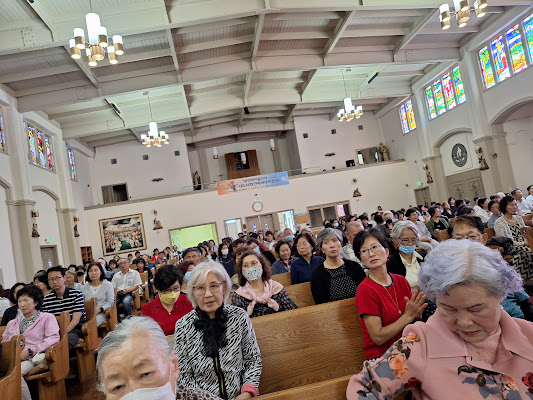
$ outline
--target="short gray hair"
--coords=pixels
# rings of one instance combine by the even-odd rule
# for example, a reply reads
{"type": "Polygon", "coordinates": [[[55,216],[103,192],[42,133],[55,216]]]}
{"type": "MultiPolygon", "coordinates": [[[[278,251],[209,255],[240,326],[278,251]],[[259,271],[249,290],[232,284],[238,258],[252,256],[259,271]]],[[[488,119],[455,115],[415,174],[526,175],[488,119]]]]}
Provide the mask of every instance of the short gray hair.
{"type": "Polygon", "coordinates": [[[413,232],[417,237],[418,241],[420,240],[420,233],[418,228],[413,222],[409,221],[398,221],[394,226],[390,234],[392,238],[398,240],[402,234],[405,229],[411,229],[413,232]]]}
{"type": "Polygon", "coordinates": [[[126,258],[119,258],[118,262],[117,260],[117,265],[122,265],[120,264],[125,263],[130,264],[129,260],[126,258]]]}
{"type": "Polygon", "coordinates": [[[502,257],[499,251],[491,249],[477,242],[469,240],[457,240],[451,239],[443,242],[432,250],[420,267],[418,280],[420,288],[430,301],[434,301],[437,295],[446,294],[448,290],[457,285],[481,284],[485,288],[492,297],[503,298],[508,294],[522,290],[522,278],[502,257]]]}
{"type": "Polygon", "coordinates": [[[278,231],[276,235],[276,239],[278,239],[282,237],[283,235],[283,231],[279,230],[281,231],[278,231]]]}
{"type": "Polygon", "coordinates": [[[338,239],[341,244],[343,243],[343,239],[342,234],[339,230],[331,228],[326,228],[324,229],[318,233],[317,238],[317,245],[320,250],[321,246],[324,241],[331,238],[334,238],[338,239]]]}
{"type": "Polygon", "coordinates": [[[224,294],[224,304],[227,300],[232,290],[232,281],[225,269],[220,263],[210,260],[198,264],[192,271],[188,282],[187,283],[187,292],[188,298],[194,307],[196,308],[198,305],[194,296],[193,289],[205,283],[208,274],[212,272],[223,282],[225,283],[224,294]]]}
{"type": "Polygon", "coordinates": [[[134,333],[138,331],[142,331],[142,336],[146,339],[152,350],[154,344],[160,350],[162,355],[166,355],[170,358],[172,350],[159,324],[149,317],[145,317],[131,316],[117,325],[115,329],[107,334],[99,345],[96,365],[97,371],[98,389],[106,394],[105,386],[103,380],[102,365],[104,357],[110,352],[114,350],[119,349],[126,343],[128,339],[134,337],[134,333]]]}

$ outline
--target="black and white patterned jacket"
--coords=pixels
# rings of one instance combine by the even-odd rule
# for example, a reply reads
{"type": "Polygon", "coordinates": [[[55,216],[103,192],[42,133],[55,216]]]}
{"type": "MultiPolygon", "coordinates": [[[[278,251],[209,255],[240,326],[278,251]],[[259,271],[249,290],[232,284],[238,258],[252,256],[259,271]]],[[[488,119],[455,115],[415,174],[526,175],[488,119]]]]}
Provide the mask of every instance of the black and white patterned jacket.
{"type": "MultiPolygon", "coordinates": [[[[244,384],[251,384],[258,389],[262,367],[262,361],[254,330],[246,311],[224,303],[224,309],[228,315],[226,336],[228,345],[219,349],[220,366],[223,374],[228,400],[232,400],[239,395],[244,384]]],[[[218,378],[215,371],[214,358],[206,357],[204,353],[203,333],[195,328],[194,323],[198,318],[197,313],[193,310],[177,321],[174,338],[174,346],[179,362],[179,383],[189,387],[203,389],[223,398],[220,392],[218,378]]]]}

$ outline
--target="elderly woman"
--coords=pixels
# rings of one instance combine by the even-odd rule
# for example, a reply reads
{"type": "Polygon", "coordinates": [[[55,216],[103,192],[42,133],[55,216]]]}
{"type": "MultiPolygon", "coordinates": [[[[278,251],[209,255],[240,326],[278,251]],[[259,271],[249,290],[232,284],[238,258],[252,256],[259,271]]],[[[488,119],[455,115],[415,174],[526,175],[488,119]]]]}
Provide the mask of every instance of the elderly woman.
{"type": "Polygon", "coordinates": [[[531,279],[533,276],[533,255],[526,239],[521,234],[520,229],[526,225],[521,216],[518,215],[518,206],[516,200],[511,196],[506,196],[500,201],[499,205],[502,216],[495,221],[494,226],[496,236],[504,236],[512,239],[515,251],[513,258],[513,267],[522,275],[523,279],[531,279]]]}
{"type": "Polygon", "coordinates": [[[275,274],[290,272],[291,267],[291,263],[296,259],[291,256],[292,250],[291,246],[286,240],[281,240],[276,243],[275,248],[275,252],[280,255],[280,259],[275,261],[272,265],[272,273],[275,274]]]}
{"type": "Polygon", "coordinates": [[[316,304],[318,304],[351,298],[355,297],[357,288],[366,277],[365,273],[359,264],[353,261],[341,258],[342,240],[342,234],[338,229],[326,228],[319,233],[317,238],[318,244],[318,248],[324,253],[326,257],[325,261],[315,268],[311,274],[311,291],[316,304]]]}
{"type": "Polygon", "coordinates": [[[291,263],[291,284],[296,284],[310,281],[311,277],[311,273],[314,268],[323,263],[324,259],[323,257],[315,256],[314,253],[317,249],[316,243],[313,235],[307,232],[301,232],[294,240],[294,246],[297,250],[298,258],[291,263]]]}
{"type": "Polygon", "coordinates": [[[420,317],[426,307],[424,295],[420,292],[412,294],[410,284],[403,276],[388,273],[386,264],[389,252],[385,238],[376,228],[356,234],[353,245],[355,254],[369,270],[368,277],[358,286],[355,301],[359,315],[364,341],[363,346],[367,359],[373,359],[382,356],[391,345],[401,337],[402,330],[415,319],[420,317]]]}
{"type": "Polygon", "coordinates": [[[22,315],[21,311],[18,309],[17,294],[19,290],[23,288],[26,284],[21,282],[17,282],[11,287],[9,297],[10,303],[11,301],[12,306],[6,309],[3,316],[1,321],[0,326],[7,326],[8,322],[22,315]]]}
{"type": "Polygon", "coordinates": [[[49,294],[52,290],[49,284],[46,272],[40,272],[40,273],[35,274],[33,284],[40,288],[43,293],[43,297],[49,294]]]}
{"type": "Polygon", "coordinates": [[[12,337],[20,334],[24,335],[26,343],[21,355],[22,366],[21,364],[22,378],[21,382],[22,388],[22,400],[31,400],[31,396],[27,385],[23,377],[37,365],[32,361],[36,355],[42,353],[49,347],[59,342],[60,339],[58,323],[54,315],[40,311],[43,301],[43,295],[40,289],[33,285],[26,285],[18,291],[17,298],[18,307],[23,315],[10,321],[7,325],[2,337],[3,342],[11,340],[12,337]]]}
{"type": "Polygon", "coordinates": [[[499,253],[471,240],[447,240],[431,253],[420,269],[419,278],[420,287],[429,298],[437,303],[437,312],[426,324],[418,322],[405,328],[402,337],[378,360],[364,363],[363,371],[351,378],[347,390],[347,399],[385,399],[400,395],[405,391],[412,391],[415,399],[483,398],[488,399],[530,399],[533,388],[533,323],[510,317],[500,306],[505,294],[521,290],[522,282],[520,275],[505,262],[499,253]]]}
{"type": "Polygon", "coordinates": [[[440,243],[432,238],[431,235],[423,221],[419,221],[420,213],[416,208],[411,208],[406,211],[406,215],[407,219],[416,225],[419,230],[420,235],[420,239],[416,246],[419,247],[428,253],[435,247],[440,243]]]}
{"type": "Polygon", "coordinates": [[[164,265],[156,273],[154,279],[154,285],[159,294],[158,298],[142,306],[142,315],[150,317],[156,321],[161,327],[165,335],[173,335],[176,321],[194,309],[186,294],[181,294],[181,286],[183,282],[183,273],[174,265],[164,265]]]}
{"type": "Polygon", "coordinates": [[[97,367],[98,387],[106,396],[106,400],[175,400],[221,400],[220,398],[200,389],[187,387],[177,382],[179,375],[178,363],[181,368],[181,360],[177,361],[176,352],[171,350],[163,332],[158,324],[150,318],[133,316],[123,321],[103,339],[98,349],[97,367]],[[150,343],[150,351],[139,351],[146,348],[146,343],[150,343]]]}
{"type": "Polygon", "coordinates": [[[70,288],[74,289],[81,290],[81,289],[83,285],[77,282],[77,273],[69,269],[65,271],[65,285],[70,288]]]}
{"type": "Polygon", "coordinates": [[[98,302],[98,306],[96,318],[97,326],[99,326],[106,321],[106,310],[113,306],[115,302],[114,289],[112,284],[105,279],[105,272],[100,263],[91,263],[87,272],[87,282],[81,289],[85,301],[89,301],[92,298],[97,298],[98,302]]]}
{"type": "Polygon", "coordinates": [[[430,216],[426,224],[428,230],[432,238],[436,240],[435,230],[442,230],[446,231],[449,227],[448,223],[446,219],[442,218],[440,210],[438,207],[431,207],[427,210],[430,216]]]}
{"type": "Polygon", "coordinates": [[[271,279],[272,273],[271,267],[268,261],[263,255],[252,250],[247,250],[237,261],[235,270],[238,277],[239,287],[232,297],[232,305],[242,308],[247,311],[250,318],[298,308],[295,304],[289,297],[286,291],[281,283],[271,279]]]}
{"type": "Polygon", "coordinates": [[[494,228],[495,222],[497,219],[501,217],[499,202],[495,200],[491,200],[489,203],[488,207],[491,213],[491,215],[487,223],[487,227],[492,228],[494,228]]]}
{"type": "Polygon", "coordinates": [[[180,366],[179,383],[190,387],[203,389],[224,399],[244,400],[257,396],[262,366],[262,362],[253,327],[247,313],[243,309],[226,304],[231,288],[231,280],[221,264],[210,261],[196,266],[192,272],[188,287],[188,296],[195,309],[177,322],[175,333],[175,346],[180,366]]]}
{"type": "Polygon", "coordinates": [[[451,219],[455,217],[455,213],[451,208],[450,203],[446,201],[443,202],[443,207],[442,216],[446,218],[451,219]]]}

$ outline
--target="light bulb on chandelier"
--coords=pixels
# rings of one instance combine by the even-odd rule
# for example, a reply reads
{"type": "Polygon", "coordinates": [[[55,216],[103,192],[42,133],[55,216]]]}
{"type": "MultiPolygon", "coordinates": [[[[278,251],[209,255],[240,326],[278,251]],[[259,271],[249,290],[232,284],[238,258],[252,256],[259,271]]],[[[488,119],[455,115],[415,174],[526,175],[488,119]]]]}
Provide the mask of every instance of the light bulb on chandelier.
{"type": "Polygon", "coordinates": [[[450,29],[451,25],[451,19],[454,18],[457,20],[458,27],[461,28],[465,27],[471,18],[471,11],[475,11],[477,18],[485,17],[488,4],[487,0],[475,0],[471,5],[469,0],[454,0],[454,10],[452,13],[448,4],[442,4],[439,8],[439,18],[442,30],[450,29]]]}

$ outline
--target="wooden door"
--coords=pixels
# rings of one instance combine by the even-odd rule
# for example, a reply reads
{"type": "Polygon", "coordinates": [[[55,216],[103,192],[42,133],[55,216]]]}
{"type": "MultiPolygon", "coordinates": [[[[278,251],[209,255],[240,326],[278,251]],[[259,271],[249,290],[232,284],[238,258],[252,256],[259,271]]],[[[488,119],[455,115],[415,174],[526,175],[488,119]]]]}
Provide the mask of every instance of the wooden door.
{"type": "Polygon", "coordinates": [[[256,150],[248,150],[244,152],[246,156],[246,163],[242,163],[240,155],[243,152],[233,153],[225,153],[226,170],[227,168],[228,179],[234,179],[258,175],[260,175],[260,168],[259,168],[256,150]]]}
{"type": "Polygon", "coordinates": [[[430,201],[429,188],[427,187],[423,188],[417,189],[415,191],[415,197],[417,205],[422,204],[426,205],[427,207],[430,203],[430,201]]]}

